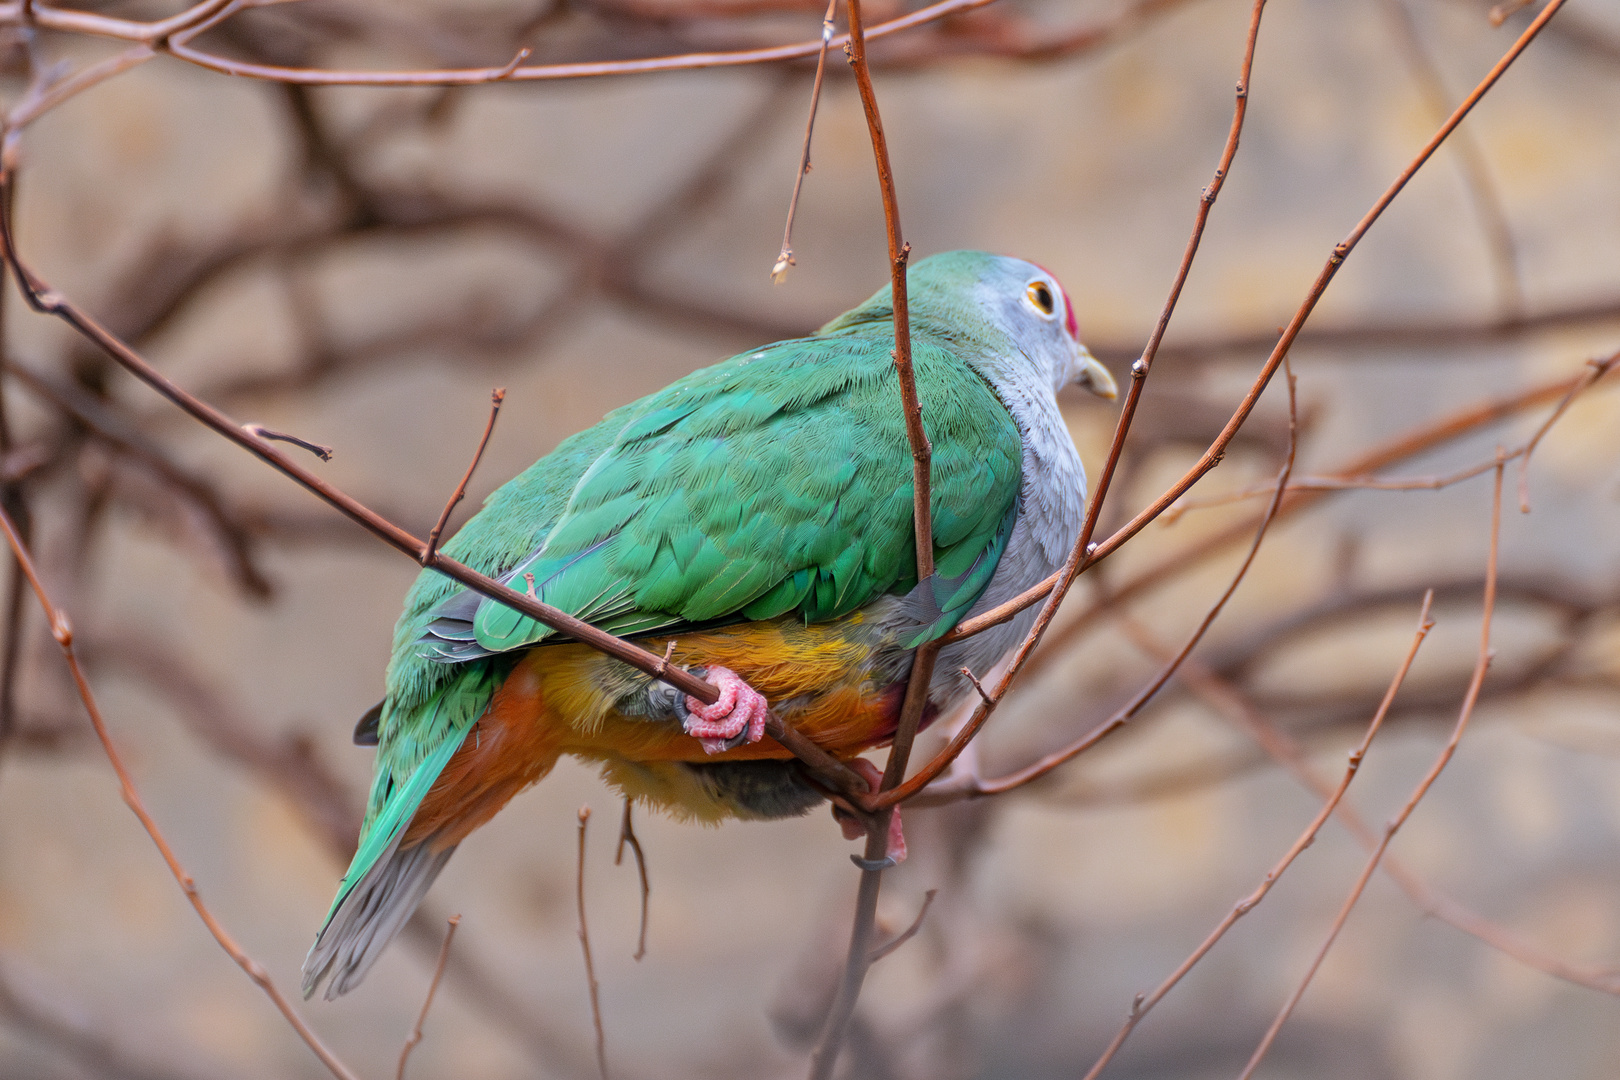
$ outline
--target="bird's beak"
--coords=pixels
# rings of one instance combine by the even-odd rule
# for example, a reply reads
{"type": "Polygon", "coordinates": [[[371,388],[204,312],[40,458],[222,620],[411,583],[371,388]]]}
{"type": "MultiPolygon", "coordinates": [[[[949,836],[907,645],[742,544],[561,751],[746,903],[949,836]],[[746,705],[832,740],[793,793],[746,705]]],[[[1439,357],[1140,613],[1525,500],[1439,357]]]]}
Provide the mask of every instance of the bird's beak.
{"type": "Polygon", "coordinates": [[[1083,346],[1078,346],[1078,369],[1072,381],[1104,399],[1113,400],[1117,398],[1118,390],[1116,381],[1106,368],[1083,346]]]}

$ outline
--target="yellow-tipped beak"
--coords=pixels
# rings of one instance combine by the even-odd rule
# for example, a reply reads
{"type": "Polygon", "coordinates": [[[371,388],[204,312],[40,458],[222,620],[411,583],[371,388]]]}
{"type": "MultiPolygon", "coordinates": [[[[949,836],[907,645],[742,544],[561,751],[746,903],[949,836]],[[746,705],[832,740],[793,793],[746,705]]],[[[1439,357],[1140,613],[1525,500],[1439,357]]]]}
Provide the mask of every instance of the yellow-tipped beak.
{"type": "Polygon", "coordinates": [[[1118,386],[1110,372],[1083,346],[1079,346],[1080,366],[1072,382],[1086,388],[1098,396],[1111,401],[1118,397],[1118,386]]]}

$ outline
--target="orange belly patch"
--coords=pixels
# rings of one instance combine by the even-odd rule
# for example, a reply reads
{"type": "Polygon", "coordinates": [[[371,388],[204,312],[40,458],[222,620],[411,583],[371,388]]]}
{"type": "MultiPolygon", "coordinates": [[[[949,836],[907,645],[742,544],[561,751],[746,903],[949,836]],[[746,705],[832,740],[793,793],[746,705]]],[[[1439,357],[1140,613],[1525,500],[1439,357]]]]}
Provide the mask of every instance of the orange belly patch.
{"type": "MultiPolygon", "coordinates": [[[[456,843],[495,814],[512,797],[547,774],[563,752],[587,759],[665,769],[677,762],[705,763],[790,758],[791,754],[770,738],[711,756],[674,722],[618,713],[615,703],[646,692],[651,681],[639,672],[584,645],[562,644],[532,648],[513,670],[430,791],[405,834],[405,845],[431,837],[436,848],[456,843]]],[[[836,756],[849,758],[892,737],[904,683],[879,687],[870,666],[873,633],[859,614],[811,627],[792,619],[719,628],[677,638],[670,663],[690,667],[715,664],[730,668],[766,696],[778,714],[836,756]]],[[[661,655],[669,642],[649,638],[640,644],[661,655]]]]}
{"type": "Polygon", "coordinates": [[[456,843],[488,820],[515,795],[545,776],[553,767],[561,751],[560,731],[541,720],[544,709],[537,676],[520,665],[496,692],[488,709],[474,726],[428,792],[401,840],[404,847],[431,837],[435,851],[456,843]]]}

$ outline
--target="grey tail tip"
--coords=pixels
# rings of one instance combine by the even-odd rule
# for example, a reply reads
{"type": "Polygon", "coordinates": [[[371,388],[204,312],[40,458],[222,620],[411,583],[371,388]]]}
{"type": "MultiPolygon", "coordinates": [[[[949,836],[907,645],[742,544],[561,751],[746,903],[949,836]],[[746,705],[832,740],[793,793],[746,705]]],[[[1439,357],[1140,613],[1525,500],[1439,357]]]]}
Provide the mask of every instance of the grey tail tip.
{"type": "Polygon", "coordinates": [[[332,1001],[358,986],[394,937],[398,934],[455,850],[455,844],[434,852],[429,841],[406,848],[394,848],[377,861],[345,896],[320,931],[303,965],[301,990],[307,1001],[326,979],[325,1000],[332,1001]]]}

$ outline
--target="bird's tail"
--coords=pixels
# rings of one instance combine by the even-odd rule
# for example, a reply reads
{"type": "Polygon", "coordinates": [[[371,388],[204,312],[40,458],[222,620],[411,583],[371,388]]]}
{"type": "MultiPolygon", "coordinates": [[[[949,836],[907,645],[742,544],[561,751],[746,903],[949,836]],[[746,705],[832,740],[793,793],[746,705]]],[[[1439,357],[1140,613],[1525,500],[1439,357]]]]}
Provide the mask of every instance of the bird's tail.
{"type": "Polygon", "coordinates": [[[329,1001],[354,988],[407,920],[442,869],[462,835],[444,836],[433,826],[411,835],[409,830],[424,800],[492,697],[500,675],[485,665],[469,669],[398,719],[386,705],[379,722],[384,734],[370,807],[353,860],[303,966],[302,990],[307,999],[327,976],[331,977],[325,996],[329,1001]]]}
{"type": "Polygon", "coordinates": [[[452,843],[436,851],[430,839],[407,847],[397,845],[374,863],[346,894],[322,928],[303,965],[302,993],[308,999],[326,977],[331,976],[324,997],[330,1001],[358,986],[376,960],[412,914],[456,848],[452,843]]]}

